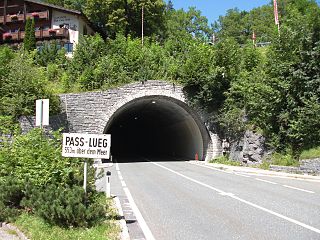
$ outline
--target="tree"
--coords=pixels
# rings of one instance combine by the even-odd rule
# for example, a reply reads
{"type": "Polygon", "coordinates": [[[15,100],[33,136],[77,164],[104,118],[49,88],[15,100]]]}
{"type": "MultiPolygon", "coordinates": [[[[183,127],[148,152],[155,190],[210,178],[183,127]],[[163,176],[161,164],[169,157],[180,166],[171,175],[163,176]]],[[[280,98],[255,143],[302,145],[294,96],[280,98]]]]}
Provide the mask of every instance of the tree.
{"type": "Polygon", "coordinates": [[[15,119],[22,115],[30,115],[34,113],[34,100],[41,98],[50,98],[51,113],[55,113],[59,111],[59,102],[57,97],[52,94],[52,90],[47,88],[46,79],[43,69],[34,66],[33,59],[33,55],[20,52],[18,52],[10,62],[7,67],[7,74],[0,79],[1,84],[0,107],[0,115],[12,116],[15,119]]]}
{"type": "Polygon", "coordinates": [[[88,17],[90,21],[91,21],[105,33],[110,38],[114,38],[117,33],[125,33],[128,24],[127,11],[126,6],[127,8],[127,1],[121,0],[88,0],[84,8],[84,12],[88,17]]]}
{"type": "Polygon", "coordinates": [[[320,145],[320,119],[318,115],[320,107],[320,77],[319,73],[320,67],[319,63],[320,45],[319,28],[320,24],[319,13],[319,7],[312,4],[313,1],[301,0],[297,6],[295,2],[288,1],[283,9],[285,16],[282,21],[280,37],[274,34],[271,47],[267,49],[266,60],[252,69],[251,65],[244,65],[245,69],[243,69],[237,80],[232,83],[225,105],[224,115],[234,117],[229,119],[229,124],[236,123],[237,116],[232,113],[244,111],[246,119],[245,125],[260,129],[267,138],[269,144],[277,150],[289,153],[296,159],[298,159],[302,150],[320,145]],[[300,3],[304,6],[308,6],[308,9],[300,8],[300,3]]]}
{"type": "Polygon", "coordinates": [[[142,32],[142,6],[144,9],[144,36],[154,36],[159,37],[164,35],[165,29],[165,22],[164,15],[166,6],[163,0],[128,0],[128,25],[129,31],[128,33],[135,37],[140,37],[142,32]]]}
{"type": "Polygon", "coordinates": [[[171,9],[167,10],[166,15],[166,31],[167,29],[166,36],[168,38],[179,38],[183,39],[189,35],[193,37],[207,41],[211,36],[213,32],[208,25],[208,21],[206,17],[202,16],[200,11],[193,7],[190,7],[186,13],[183,9],[177,10],[171,9]]]}
{"type": "Polygon", "coordinates": [[[35,49],[36,47],[35,28],[35,23],[33,18],[32,21],[29,17],[26,22],[25,29],[24,45],[24,49],[27,51],[30,51],[35,49]]]}
{"type": "Polygon", "coordinates": [[[244,11],[238,11],[240,10],[236,8],[234,9],[229,9],[227,12],[226,16],[220,16],[218,21],[216,21],[213,25],[213,27],[219,39],[228,38],[226,37],[231,37],[235,39],[241,44],[245,43],[248,38],[250,35],[250,30],[248,26],[244,23],[244,19],[248,14],[248,12],[244,11]]]}
{"type": "Polygon", "coordinates": [[[86,36],[82,38],[77,46],[76,50],[70,63],[67,70],[68,77],[65,83],[66,84],[65,88],[68,90],[73,86],[78,83],[80,87],[86,90],[92,90],[101,87],[100,81],[95,81],[94,77],[93,72],[96,66],[99,62],[102,56],[106,54],[106,46],[104,41],[99,34],[92,36],[86,36]]]}

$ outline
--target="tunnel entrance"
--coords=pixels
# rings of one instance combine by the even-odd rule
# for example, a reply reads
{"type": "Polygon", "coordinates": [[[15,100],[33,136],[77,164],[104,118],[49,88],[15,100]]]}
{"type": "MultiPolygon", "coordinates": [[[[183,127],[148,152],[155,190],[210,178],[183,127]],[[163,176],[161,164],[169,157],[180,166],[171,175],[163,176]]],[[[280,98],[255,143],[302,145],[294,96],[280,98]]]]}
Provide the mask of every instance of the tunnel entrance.
{"type": "Polygon", "coordinates": [[[208,145],[207,132],[205,127],[195,112],[184,103],[173,98],[162,96],[148,96],[135,99],[129,102],[118,109],[109,120],[105,129],[104,133],[111,134],[112,141],[111,148],[111,154],[118,159],[127,159],[131,156],[133,160],[141,157],[146,157],[154,159],[175,160],[186,160],[195,159],[196,153],[200,160],[204,159],[205,151],[208,145]]]}

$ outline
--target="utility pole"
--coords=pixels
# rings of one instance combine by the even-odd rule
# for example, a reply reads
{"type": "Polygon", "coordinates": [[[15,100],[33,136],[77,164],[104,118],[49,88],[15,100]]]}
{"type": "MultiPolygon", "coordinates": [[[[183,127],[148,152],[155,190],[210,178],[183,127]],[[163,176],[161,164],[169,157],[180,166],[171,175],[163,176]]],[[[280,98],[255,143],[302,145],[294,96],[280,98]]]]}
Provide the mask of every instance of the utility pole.
{"type": "Polygon", "coordinates": [[[142,47],[144,44],[144,6],[142,3],[142,13],[141,24],[142,28],[141,31],[142,43],[142,47]]]}

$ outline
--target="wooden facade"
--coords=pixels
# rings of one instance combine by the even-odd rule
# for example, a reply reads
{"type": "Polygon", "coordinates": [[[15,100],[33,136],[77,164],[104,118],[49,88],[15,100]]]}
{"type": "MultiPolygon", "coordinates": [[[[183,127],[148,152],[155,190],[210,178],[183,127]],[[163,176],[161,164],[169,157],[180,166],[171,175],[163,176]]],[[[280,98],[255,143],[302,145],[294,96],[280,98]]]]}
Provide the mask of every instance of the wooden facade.
{"type": "MultiPolygon", "coordinates": [[[[57,6],[40,2],[36,0],[0,0],[0,44],[18,44],[23,41],[25,34],[25,25],[28,18],[35,20],[35,34],[37,43],[53,40],[58,40],[64,42],[71,42],[77,44],[79,36],[85,34],[84,31],[80,31],[80,26],[87,30],[91,26],[88,20],[81,12],[70,10],[57,6]],[[55,22],[54,17],[60,20],[63,14],[69,17],[64,18],[74,18],[74,21],[78,21],[73,28],[67,24],[56,25],[55,22]],[[53,15],[59,16],[57,18],[53,15]],[[71,34],[73,38],[70,37],[71,34]]],[[[93,30],[91,30],[91,34],[93,34],[93,30]]]]}

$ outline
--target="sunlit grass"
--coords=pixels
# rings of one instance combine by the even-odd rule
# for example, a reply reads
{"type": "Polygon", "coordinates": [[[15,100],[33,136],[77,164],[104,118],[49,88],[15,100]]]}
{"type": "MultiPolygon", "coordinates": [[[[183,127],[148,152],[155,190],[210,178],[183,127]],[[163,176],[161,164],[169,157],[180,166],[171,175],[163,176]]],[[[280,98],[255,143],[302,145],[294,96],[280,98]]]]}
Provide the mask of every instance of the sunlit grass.
{"type": "Polygon", "coordinates": [[[62,228],[57,226],[53,226],[47,223],[41,218],[30,214],[24,213],[16,220],[15,225],[29,238],[35,240],[83,240],[104,240],[108,239],[112,240],[118,239],[118,235],[119,231],[118,226],[114,223],[107,220],[103,223],[97,226],[90,228],[62,228]]]}
{"type": "Polygon", "coordinates": [[[225,156],[221,156],[219,157],[218,157],[210,161],[210,163],[215,163],[228,165],[235,166],[241,166],[241,164],[240,163],[229,159],[229,158],[225,156]]]}
{"type": "Polygon", "coordinates": [[[320,158],[320,146],[318,147],[303,151],[300,157],[300,159],[305,159],[320,158]]]}

